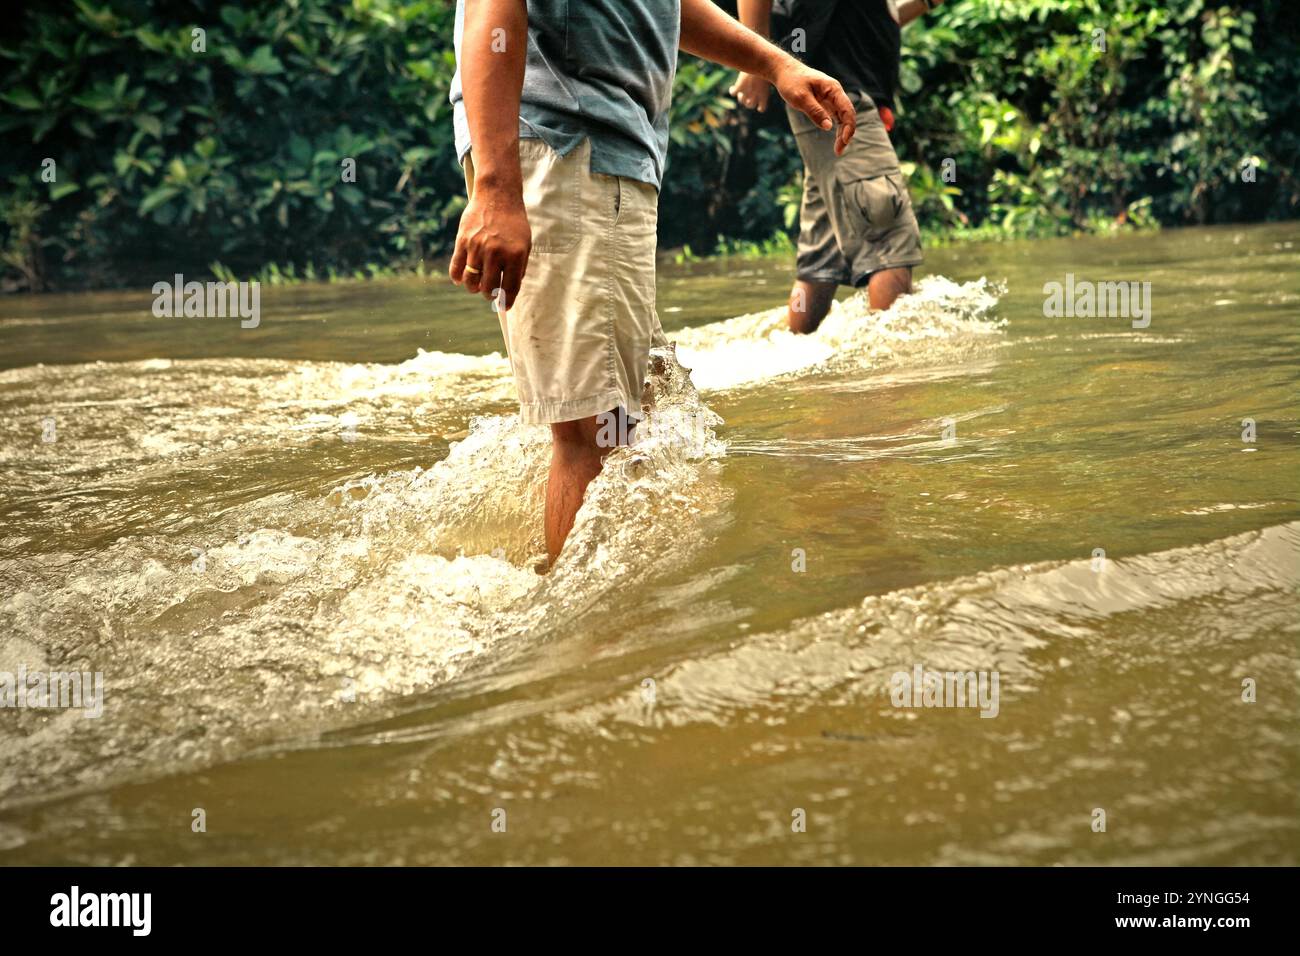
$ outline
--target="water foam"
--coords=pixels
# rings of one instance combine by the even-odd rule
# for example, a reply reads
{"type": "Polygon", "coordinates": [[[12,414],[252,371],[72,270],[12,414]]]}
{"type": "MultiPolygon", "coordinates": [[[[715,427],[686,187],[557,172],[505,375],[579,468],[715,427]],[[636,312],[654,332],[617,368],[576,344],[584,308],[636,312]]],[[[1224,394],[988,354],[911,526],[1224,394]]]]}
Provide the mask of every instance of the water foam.
{"type": "Polygon", "coordinates": [[[1061,654],[1107,654],[1108,623],[1118,616],[1214,602],[1236,606],[1252,600],[1262,615],[1266,606],[1295,609],[1300,581],[1300,521],[1194,546],[1112,560],[1099,573],[1090,559],[999,568],[974,575],[867,597],[857,606],[810,617],[781,630],[730,641],[715,654],[685,660],[657,674],[654,706],[649,706],[635,684],[610,697],[556,716],[553,720],[566,729],[589,733],[618,724],[677,726],[753,721],[755,712],[766,712],[771,723],[790,721],[804,709],[833,701],[864,714],[889,710],[889,683],[893,674],[921,664],[935,670],[1000,672],[1003,692],[1013,698],[1033,694],[1044,670],[1062,666],[1061,654]]]}
{"type": "Polygon", "coordinates": [[[576,618],[635,578],[679,564],[705,544],[700,536],[677,533],[728,497],[706,461],[724,451],[712,431],[718,420],[705,407],[669,348],[657,354],[644,440],[610,454],[607,467],[591,486],[562,558],[547,575],[538,575],[534,560],[541,547],[541,497],[549,455],[549,429],[523,425],[515,415],[477,416],[466,438],[433,466],[346,481],[323,499],[277,494],[228,510],[207,531],[227,536],[192,552],[187,541],[160,535],[127,536],[90,555],[45,554],[35,562],[0,561],[6,596],[0,604],[0,626],[13,636],[5,652],[36,648],[63,667],[103,671],[108,689],[103,720],[42,719],[26,714],[0,727],[0,746],[7,758],[0,773],[0,799],[10,802],[50,788],[67,789],[205,765],[294,734],[316,734],[452,680],[505,654],[523,652],[566,633],[576,618]],[[689,425],[701,429],[690,443],[676,439],[689,425]]]}
{"type": "Polygon", "coordinates": [[[1004,289],[984,278],[960,284],[940,275],[920,279],[913,294],[900,297],[888,310],[872,311],[864,291],[835,304],[817,331],[811,335],[794,335],[785,325],[785,306],[674,333],[673,337],[697,387],[705,392],[768,381],[776,377],[813,370],[828,364],[880,365],[924,349],[932,353],[944,343],[995,333],[1006,324],[990,317],[1004,289]]]}
{"type": "MultiPolygon", "coordinates": [[[[85,490],[86,474],[143,475],[165,492],[173,483],[159,468],[187,456],[220,469],[220,456],[253,445],[277,450],[286,440],[311,440],[379,420],[384,429],[417,439],[432,430],[471,427],[440,462],[342,481],[327,494],[266,488],[256,499],[220,499],[212,515],[178,530],[124,519],[122,532],[76,554],[50,550],[0,562],[0,628],[64,667],[105,672],[106,715],[99,721],[24,716],[0,728],[0,799],[4,802],[211,764],[294,735],[316,735],[384,713],[411,695],[482,673],[512,657],[573,636],[579,621],[622,599],[628,585],[684,564],[708,545],[706,518],[724,511],[731,492],[719,479],[720,425],[670,348],[653,355],[651,404],[633,445],[615,450],[590,488],[560,561],[545,576],[536,573],[549,433],[492,410],[512,402],[506,359],[424,352],[397,366],[238,360],[161,361],[13,370],[0,375],[26,410],[57,408],[61,443],[40,448],[36,472],[53,487],[85,490]]],[[[869,315],[860,296],[840,306],[817,335],[796,339],[776,328],[780,312],[735,319],[678,334],[700,378],[718,388],[845,360],[867,364],[896,357],[910,345],[995,329],[984,317],[997,299],[989,285],[932,279],[886,313],[869,315]]]]}

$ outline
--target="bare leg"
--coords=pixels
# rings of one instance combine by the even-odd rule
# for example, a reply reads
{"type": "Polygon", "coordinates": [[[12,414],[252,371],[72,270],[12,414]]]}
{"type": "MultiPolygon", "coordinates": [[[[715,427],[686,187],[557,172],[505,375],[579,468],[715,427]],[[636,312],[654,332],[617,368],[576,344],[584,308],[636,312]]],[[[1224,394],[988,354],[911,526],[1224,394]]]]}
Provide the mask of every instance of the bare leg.
{"type": "Polygon", "coordinates": [[[889,308],[900,295],[910,293],[912,289],[912,269],[908,267],[881,270],[871,274],[868,283],[869,305],[872,310],[881,310],[889,308]]]}
{"type": "Polygon", "coordinates": [[[622,409],[574,421],[552,424],[552,456],[547,487],[544,521],[546,547],[551,564],[556,560],[572,528],[587,487],[600,471],[604,457],[615,445],[629,442],[632,428],[622,409]]]}
{"type": "Polygon", "coordinates": [[[834,282],[814,282],[796,278],[790,297],[787,319],[789,329],[793,332],[801,334],[813,333],[829,311],[837,286],[834,282]]]}

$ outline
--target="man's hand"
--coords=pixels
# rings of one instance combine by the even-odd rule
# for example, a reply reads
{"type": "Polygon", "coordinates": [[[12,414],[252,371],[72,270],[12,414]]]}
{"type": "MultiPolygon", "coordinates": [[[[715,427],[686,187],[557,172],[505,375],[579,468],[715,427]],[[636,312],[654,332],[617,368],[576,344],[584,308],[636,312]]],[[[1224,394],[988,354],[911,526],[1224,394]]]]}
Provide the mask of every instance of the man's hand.
{"type": "Polygon", "coordinates": [[[742,106],[754,109],[761,113],[766,111],[770,96],[771,86],[768,81],[759,76],[744,72],[740,72],[735,83],[729,89],[729,93],[735,97],[742,106]]]}
{"type": "Polygon", "coordinates": [[[524,277],[531,248],[531,232],[521,190],[483,188],[477,183],[461,218],[449,272],[452,281],[462,285],[471,293],[482,293],[489,301],[501,295],[498,308],[505,312],[513,305],[524,277]]]}
{"type": "Polygon", "coordinates": [[[840,125],[834,147],[836,155],[841,155],[856,132],[856,111],[839,82],[787,55],[772,73],[772,83],[785,101],[805,114],[820,128],[830,130],[837,119],[840,125]]]}
{"type": "MultiPolygon", "coordinates": [[[[835,152],[840,155],[854,134],[856,127],[856,113],[839,83],[830,77],[806,66],[761,36],[730,17],[709,0],[681,0],[681,23],[680,46],[683,51],[770,81],[786,102],[805,113],[821,128],[830,130],[836,118],[841,124],[835,143],[835,152]]],[[[758,7],[747,1],[741,10],[747,17],[758,7]]]]}

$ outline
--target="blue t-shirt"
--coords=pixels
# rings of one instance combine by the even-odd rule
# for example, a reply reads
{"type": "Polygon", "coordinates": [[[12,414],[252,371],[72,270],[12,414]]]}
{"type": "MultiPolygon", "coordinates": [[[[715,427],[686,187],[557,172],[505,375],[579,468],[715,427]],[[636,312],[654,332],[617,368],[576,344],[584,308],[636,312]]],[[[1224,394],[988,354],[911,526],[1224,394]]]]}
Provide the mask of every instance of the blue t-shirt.
{"type": "MultiPolygon", "coordinates": [[[[668,114],[680,32],[680,0],[528,0],[528,45],[521,99],[519,137],[541,139],[563,156],[587,138],[591,141],[591,170],[661,186],[668,141],[668,114]]],[[[471,146],[458,65],[450,90],[458,159],[462,161],[471,146]]],[[[458,0],[455,28],[455,47],[459,65],[463,35],[465,0],[458,0]]]]}

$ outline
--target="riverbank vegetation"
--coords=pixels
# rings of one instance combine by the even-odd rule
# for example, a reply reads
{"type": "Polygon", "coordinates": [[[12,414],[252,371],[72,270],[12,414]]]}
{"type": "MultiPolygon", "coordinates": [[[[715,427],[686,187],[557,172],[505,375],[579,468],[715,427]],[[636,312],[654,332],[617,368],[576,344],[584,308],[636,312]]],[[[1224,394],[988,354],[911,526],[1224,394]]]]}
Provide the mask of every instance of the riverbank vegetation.
{"type": "MultiPolygon", "coordinates": [[[[174,273],[295,278],[376,275],[428,266],[450,247],[464,198],[446,97],[454,69],[452,0],[74,0],[70,4],[26,6],[0,43],[0,286],[10,291],[137,285],[174,273]]],[[[906,29],[896,141],[923,229],[932,238],[1054,235],[1146,226],[1290,218],[1300,212],[1300,42],[1288,0],[949,0],[935,15],[906,29]]],[[[796,226],[801,167],[781,111],[740,113],[726,93],[734,74],[684,55],[676,78],[669,171],[661,200],[660,245],[688,247],[687,255],[781,250],[796,226]]]]}

